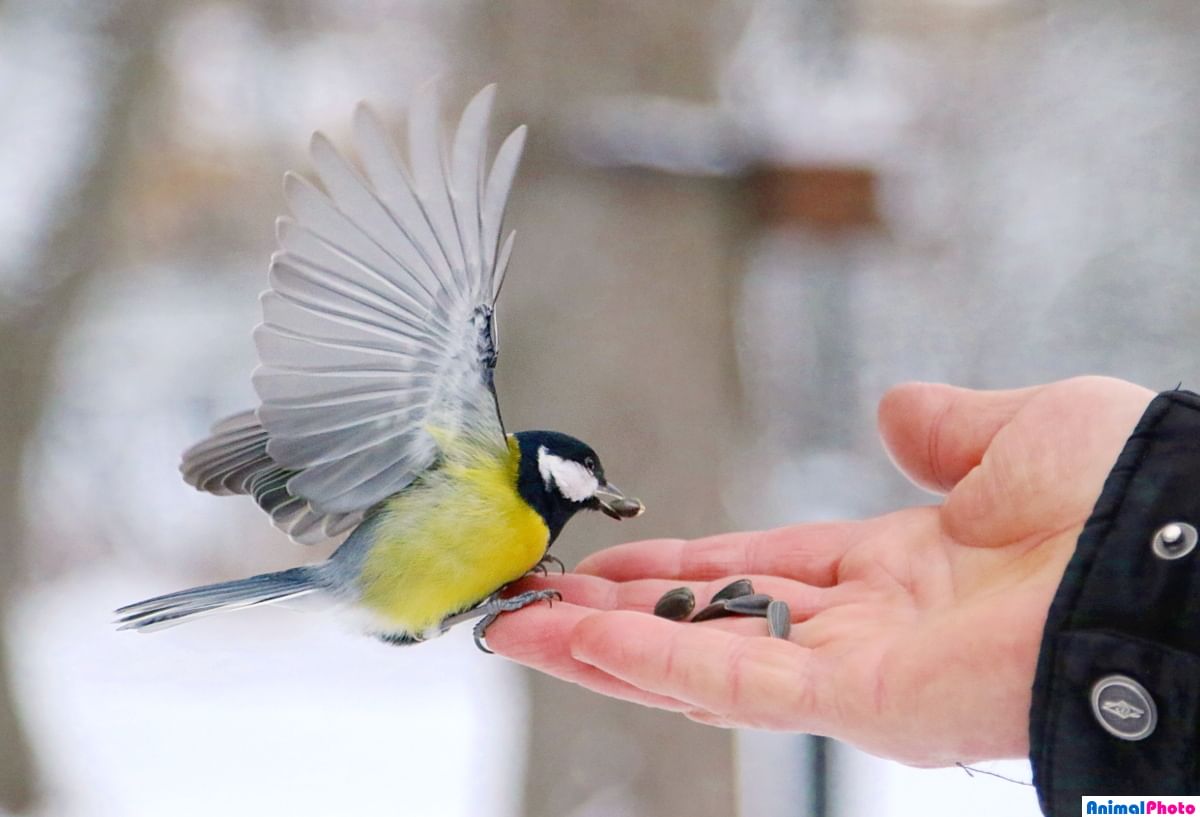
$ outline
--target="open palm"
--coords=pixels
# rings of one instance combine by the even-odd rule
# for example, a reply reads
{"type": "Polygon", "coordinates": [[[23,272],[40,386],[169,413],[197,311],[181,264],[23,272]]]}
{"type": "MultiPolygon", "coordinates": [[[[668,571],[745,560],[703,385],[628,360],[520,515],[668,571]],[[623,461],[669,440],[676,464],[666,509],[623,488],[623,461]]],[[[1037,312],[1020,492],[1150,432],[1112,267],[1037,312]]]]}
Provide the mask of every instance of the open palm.
{"type": "Polygon", "coordinates": [[[941,505],[910,508],[869,520],[801,525],[764,532],[730,534],[692,541],[656,540],[615,547],[586,559],[575,574],[530,582],[562,590],[565,603],[533,607],[503,619],[488,632],[491,648],[522,663],[615,697],[681,712],[706,723],[808,732],[836,737],[877,754],[921,766],[1027,754],[1030,692],[1047,609],[1108,471],[1153,394],[1124,381],[1089,376],[1022,390],[981,392],[923,383],[897,387],[882,399],[879,412],[882,436],[897,465],[919,485],[946,494],[941,505]],[[789,640],[769,639],[760,619],[723,619],[701,624],[670,622],[648,614],[663,592],[686,583],[703,603],[730,579],[747,576],[759,591],[788,602],[795,622],[789,640]]]}

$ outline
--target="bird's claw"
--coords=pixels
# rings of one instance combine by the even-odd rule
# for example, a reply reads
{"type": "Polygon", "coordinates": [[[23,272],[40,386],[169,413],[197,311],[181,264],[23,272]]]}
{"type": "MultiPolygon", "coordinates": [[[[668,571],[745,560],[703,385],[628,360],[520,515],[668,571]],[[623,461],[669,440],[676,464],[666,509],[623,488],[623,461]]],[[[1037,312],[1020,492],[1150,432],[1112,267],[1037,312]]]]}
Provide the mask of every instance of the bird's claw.
{"type": "Polygon", "coordinates": [[[492,598],[478,609],[486,611],[473,628],[473,639],[477,648],[488,654],[495,654],[486,645],[486,631],[496,620],[503,613],[516,611],[541,601],[548,601],[552,607],[553,601],[562,601],[562,593],[553,589],[545,589],[525,592],[509,598],[492,598]]]}
{"type": "Polygon", "coordinates": [[[557,557],[547,553],[542,558],[530,571],[529,574],[538,574],[544,577],[549,575],[548,565],[553,565],[558,567],[560,575],[565,575],[566,571],[565,564],[557,557]]]}

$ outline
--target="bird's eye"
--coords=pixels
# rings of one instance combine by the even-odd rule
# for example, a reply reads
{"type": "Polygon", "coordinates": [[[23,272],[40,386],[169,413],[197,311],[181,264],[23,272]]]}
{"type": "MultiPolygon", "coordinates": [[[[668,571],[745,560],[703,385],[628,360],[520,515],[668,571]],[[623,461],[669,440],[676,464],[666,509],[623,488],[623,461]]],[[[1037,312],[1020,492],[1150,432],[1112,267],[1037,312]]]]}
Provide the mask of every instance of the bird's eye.
{"type": "Polygon", "coordinates": [[[594,457],[589,456],[584,459],[584,464],[587,469],[591,471],[594,471],[596,467],[596,461],[594,457]]]}

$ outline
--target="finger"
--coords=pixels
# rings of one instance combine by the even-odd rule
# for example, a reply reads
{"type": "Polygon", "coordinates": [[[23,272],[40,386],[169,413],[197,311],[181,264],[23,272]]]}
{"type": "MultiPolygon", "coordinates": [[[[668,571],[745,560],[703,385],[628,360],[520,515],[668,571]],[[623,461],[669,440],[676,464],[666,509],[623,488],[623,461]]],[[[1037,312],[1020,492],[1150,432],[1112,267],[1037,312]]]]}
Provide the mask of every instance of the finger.
{"type": "Polygon", "coordinates": [[[892,388],[881,399],[878,410],[878,424],[885,447],[899,469],[918,486],[940,493],[947,492],[972,469],[979,464],[994,436],[1043,386],[1011,390],[981,391],[929,383],[909,383],[892,388]]]}
{"type": "Polygon", "coordinates": [[[975,469],[961,480],[943,507],[943,528],[949,535],[966,544],[985,546],[1028,540],[1084,523],[1091,511],[1113,465],[1153,395],[1149,390],[1121,381],[1098,377],[1081,377],[1052,384],[1024,409],[1019,423],[1011,424],[1000,431],[989,450],[984,468],[975,469]]]}
{"type": "Polygon", "coordinates": [[[687,586],[695,595],[697,612],[707,606],[714,595],[735,579],[749,578],[756,592],[787,602],[794,620],[802,620],[832,606],[850,602],[860,597],[864,591],[857,583],[848,583],[828,588],[809,585],[776,576],[748,575],[726,576],[711,582],[682,582],[678,580],[650,579],[616,582],[597,576],[569,573],[564,575],[547,577],[531,576],[505,590],[508,596],[531,590],[553,589],[560,592],[566,602],[599,610],[623,609],[650,613],[666,592],[687,586]]]}
{"type": "Polygon", "coordinates": [[[579,660],[646,691],[676,699],[747,726],[771,727],[786,722],[788,728],[811,732],[824,719],[814,706],[811,651],[780,639],[741,636],[711,628],[677,623],[638,613],[619,611],[597,613],[579,621],[570,637],[571,654],[579,660]]]}
{"type": "Polygon", "coordinates": [[[635,687],[571,656],[569,646],[569,636],[580,621],[595,611],[563,602],[552,605],[537,604],[500,616],[487,630],[487,645],[497,653],[529,667],[611,697],[669,711],[684,711],[693,708],[677,700],[635,687]]]}
{"type": "Polygon", "coordinates": [[[730,533],[690,541],[674,539],[651,540],[616,546],[588,556],[576,567],[576,572],[597,575],[618,581],[646,578],[678,579],[702,581],[743,574],[761,574],[781,576],[818,586],[828,586],[835,583],[838,563],[847,550],[867,533],[870,522],[830,522],[790,526],[766,531],[730,533]]]}

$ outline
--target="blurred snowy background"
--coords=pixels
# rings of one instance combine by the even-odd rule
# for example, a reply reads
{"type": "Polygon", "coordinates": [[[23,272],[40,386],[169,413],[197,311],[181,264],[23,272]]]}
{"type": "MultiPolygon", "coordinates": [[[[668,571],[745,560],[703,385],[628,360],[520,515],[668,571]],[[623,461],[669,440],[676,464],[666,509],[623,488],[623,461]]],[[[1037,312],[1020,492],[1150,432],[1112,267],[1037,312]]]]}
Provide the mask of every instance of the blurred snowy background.
{"type": "MultiPolygon", "coordinates": [[[[1086,372],[1117,374],[1155,388],[1195,384],[1200,303],[1190,298],[1200,246],[1200,6],[1188,0],[657,0],[199,0],[0,0],[0,633],[0,809],[45,816],[252,815],[666,817],[1036,814],[1029,788],[955,770],[913,771],[822,740],[713,730],[597,697],[477,654],[461,632],[415,650],[388,649],[318,617],[271,609],[212,619],[145,638],[111,631],[109,610],[144,595],[315,559],[275,533],[250,503],[197,495],[176,476],[177,455],[219,416],[251,404],[252,340],[285,168],[307,169],[306,135],[319,127],[344,145],[352,105],[365,97],[396,124],[417,84],[438,73],[450,107],[486,81],[500,81],[498,129],[527,121],[533,130],[508,223],[520,231],[501,318],[505,347],[499,380],[510,426],[562,428],[592,441],[653,512],[629,527],[579,520],[556,549],[568,563],[621,537],[686,536],[808,519],[871,514],[925,498],[892,472],[873,435],[874,402],[891,383],[929,378],[976,386],[1015,386],[1086,372]]],[[[1027,763],[987,767],[1028,780],[1027,763]]]]}

